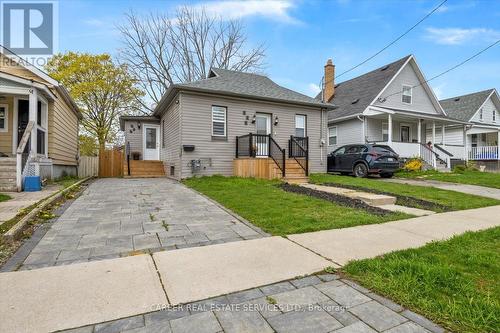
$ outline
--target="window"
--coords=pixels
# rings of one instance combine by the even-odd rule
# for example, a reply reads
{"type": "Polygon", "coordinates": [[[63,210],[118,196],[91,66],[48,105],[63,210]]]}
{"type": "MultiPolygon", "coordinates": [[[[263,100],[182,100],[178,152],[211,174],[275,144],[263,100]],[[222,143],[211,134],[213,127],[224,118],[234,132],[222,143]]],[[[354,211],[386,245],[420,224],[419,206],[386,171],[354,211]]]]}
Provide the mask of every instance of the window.
{"type": "Polygon", "coordinates": [[[295,115],[295,136],[298,137],[306,137],[306,116],[304,115],[295,115]]]}
{"type": "Polygon", "coordinates": [[[329,133],[328,144],[331,145],[336,145],[337,143],[337,127],[330,127],[329,129],[329,133]]]}
{"type": "Polygon", "coordinates": [[[220,137],[224,137],[227,135],[226,124],[226,119],[227,109],[226,107],[216,106],[212,106],[212,136],[220,137]]]}
{"type": "Polygon", "coordinates": [[[45,155],[45,133],[43,130],[39,129],[37,129],[37,154],[45,155]]]}
{"type": "Polygon", "coordinates": [[[403,85],[402,94],[402,102],[407,104],[411,104],[412,102],[412,87],[407,85],[403,85]]]}
{"type": "Polygon", "coordinates": [[[388,141],[389,137],[388,136],[388,123],[384,123],[383,121],[382,126],[382,141],[388,141]]]}
{"type": "Polygon", "coordinates": [[[482,107],[479,111],[479,120],[482,121],[483,121],[483,111],[482,107]]]}
{"type": "Polygon", "coordinates": [[[7,105],[3,104],[4,105],[0,104],[0,131],[7,131],[8,129],[8,110],[7,105]]]}

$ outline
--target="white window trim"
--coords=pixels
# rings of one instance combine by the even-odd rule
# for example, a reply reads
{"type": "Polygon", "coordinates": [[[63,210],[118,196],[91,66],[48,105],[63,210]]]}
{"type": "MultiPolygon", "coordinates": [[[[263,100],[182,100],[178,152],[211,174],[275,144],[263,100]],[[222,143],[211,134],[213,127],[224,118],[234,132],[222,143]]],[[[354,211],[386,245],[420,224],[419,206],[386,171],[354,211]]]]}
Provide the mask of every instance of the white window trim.
{"type": "Polygon", "coordinates": [[[411,105],[413,101],[413,87],[410,85],[403,84],[402,87],[403,87],[402,91],[402,95],[401,99],[402,103],[409,105],[411,105]],[[410,96],[410,103],[406,102],[403,101],[403,96],[410,96]],[[405,94],[405,88],[409,88],[409,95],[405,94]]]}
{"type": "Polygon", "coordinates": [[[37,155],[39,156],[43,156],[48,157],[48,111],[49,113],[48,106],[48,101],[44,98],[41,95],[38,99],[39,102],[41,102],[41,114],[42,118],[41,125],[38,125],[38,122],[36,122],[36,126],[37,130],[39,129],[44,132],[44,154],[39,154],[37,150],[37,155]]]}
{"type": "Polygon", "coordinates": [[[211,114],[211,135],[214,137],[227,137],[227,107],[223,106],[212,105],[211,114]],[[224,108],[224,121],[214,120],[214,108],[224,108]],[[224,125],[224,133],[223,135],[219,134],[214,134],[214,130],[213,126],[214,122],[223,123],[224,125]]]}
{"type": "Polygon", "coordinates": [[[304,137],[307,137],[307,116],[303,114],[296,114],[295,117],[295,129],[303,129],[304,131],[304,137]],[[304,120],[304,126],[303,128],[299,127],[297,127],[297,117],[302,117],[304,120]]]}
{"type": "Polygon", "coordinates": [[[5,107],[4,128],[0,128],[0,132],[8,132],[8,128],[9,128],[8,124],[9,118],[8,116],[9,112],[8,104],[0,104],[0,107],[5,107]]]}
{"type": "Polygon", "coordinates": [[[338,144],[338,128],[337,126],[333,126],[328,128],[328,146],[334,146],[338,144]],[[335,137],[336,139],[336,143],[334,144],[330,144],[330,139],[331,137],[335,137]],[[335,136],[331,136],[330,134],[330,130],[332,129],[335,128],[335,136]]]}

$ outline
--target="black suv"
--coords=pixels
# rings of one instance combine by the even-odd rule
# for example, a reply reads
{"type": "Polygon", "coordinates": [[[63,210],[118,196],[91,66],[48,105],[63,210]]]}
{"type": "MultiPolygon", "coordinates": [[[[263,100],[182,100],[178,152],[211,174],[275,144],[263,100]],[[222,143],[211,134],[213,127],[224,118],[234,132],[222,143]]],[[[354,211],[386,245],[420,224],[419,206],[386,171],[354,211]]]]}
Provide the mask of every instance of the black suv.
{"type": "Polygon", "coordinates": [[[379,174],[384,178],[390,178],[399,167],[398,155],[388,146],[384,145],[368,144],[358,144],[356,145],[346,145],[337,149],[328,155],[327,166],[328,172],[339,172],[342,174],[349,174],[353,173],[356,177],[365,177],[369,174],[379,174]]]}

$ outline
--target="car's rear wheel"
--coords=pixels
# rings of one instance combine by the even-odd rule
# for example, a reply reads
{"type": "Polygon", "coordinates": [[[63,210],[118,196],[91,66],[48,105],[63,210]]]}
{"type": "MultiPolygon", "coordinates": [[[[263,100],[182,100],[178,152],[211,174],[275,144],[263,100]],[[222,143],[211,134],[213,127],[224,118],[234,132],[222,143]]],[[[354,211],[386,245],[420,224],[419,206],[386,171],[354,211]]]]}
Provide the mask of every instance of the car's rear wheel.
{"type": "Polygon", "coordinates": [[[361,178],[367,177],[368,173],[368,169],[366,165],[363,163],[359,163],[354,166],[354,170],[353,171],[355,176],[361,178]]]}
{"type": "Polygon", "coordinates": [[[385,178],[391,178],[393,177],[393,173],[382,173],[381,172],[380,177],[385,178]]]}

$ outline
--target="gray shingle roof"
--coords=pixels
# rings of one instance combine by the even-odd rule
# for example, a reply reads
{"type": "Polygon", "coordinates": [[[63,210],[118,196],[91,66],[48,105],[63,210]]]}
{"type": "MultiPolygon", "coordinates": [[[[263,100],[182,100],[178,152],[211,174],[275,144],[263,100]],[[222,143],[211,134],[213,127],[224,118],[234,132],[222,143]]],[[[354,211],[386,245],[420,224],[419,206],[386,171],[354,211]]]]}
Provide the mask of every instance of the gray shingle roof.
{"type": "MultiPolygon", "coordinates": [[[[336,84],[334,97],[330,102],[339,108],[328,113],[328,120],[350,116],[362,113],[382,90],[410,57],[411,54],[394,62],[352,79],[336,84]],[[359,100],[353,104],[352,104],[355,100],[359,100]]],[[[321,98],[321,93],[316,98],[321,98]]]]}
{"type": "Polygon", "coordinates": [[[333,105],[319,101],[315,99],[278,85],[267,77],[262,75],[229,70],[224,69],[212,68],[209,78],[193,82],[175,85],[180,89],[184,88],[215,92],[224,94],[225,93],[250,97],[281,101],[292,103],[307,104],[314,106],[333,108],[333,105]]]}
{"type": "Polygon", "coordinates": [[[478,92],[450,98],[439,101],[441,105],[449,117],[452,118],[464,121],[469,121],[474,115],[482,104],[486,101],[487,97],[491,94],[494,89],[490,89],[478,92]]]}

